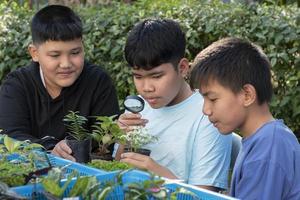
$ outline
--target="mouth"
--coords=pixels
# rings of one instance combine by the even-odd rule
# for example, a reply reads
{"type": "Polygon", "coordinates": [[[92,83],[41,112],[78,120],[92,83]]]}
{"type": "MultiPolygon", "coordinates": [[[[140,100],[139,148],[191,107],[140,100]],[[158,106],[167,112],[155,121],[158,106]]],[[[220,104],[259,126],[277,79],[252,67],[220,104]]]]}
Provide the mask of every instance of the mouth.
{"type": "Polygon", "coordinates": [[[73,74],[75,72],[73,71],[65,71],[63,72],[59,72],[57,73],[58,75],[63,77],[67,77],[73,74]]]}
{"type": "Polygon", "coordinates": [[[213,124],[217,129],[218,125],[218,122],[214,122],[213,124]]]}
{"type": "Polygon", "coordinates": [[[209,119],[210,123],[211,122],[216,128],[218,124],[218,121],[209,119]]]}
{"type": "Polygon", "coordinates": [[[158,99],[157,97],[148,97],[146,98],[147,97],[143,98],[150,104],[154,104],[157,103],[158,99]]]}

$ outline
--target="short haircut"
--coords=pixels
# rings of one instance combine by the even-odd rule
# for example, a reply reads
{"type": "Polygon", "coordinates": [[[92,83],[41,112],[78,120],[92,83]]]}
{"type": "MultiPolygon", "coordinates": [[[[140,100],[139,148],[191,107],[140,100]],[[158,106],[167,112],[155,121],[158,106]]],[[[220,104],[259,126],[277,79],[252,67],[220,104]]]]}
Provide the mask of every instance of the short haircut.
{"type": "Polygon", "coordinates": [[[134,27],[130,32],[126,42],[125,49],[125,58],[128,63],[130,67],[141,68],[146,70],[150,70],[164,63],[172,63],[176,71],[177,69],[177,65],[182,58],[184,58],[186,41],[184,32],[181,30],[180,25],[176,22],[172,20],[168,19],[147,19],[134,26],[134,27]]]}
{"type": "Polygon", "coordinates": [[[82,38],[82,23],[79,17],[69,8],[65,6],[59,5],[51,5],[43,8],[36,13],[33,18],[31,24],[31,28],[32,40],[34,44],[41,44],[47,41],[70,41],[75,39],[82,38]]]}
{"type": "Polygon", "coordinates": [[[267,57],[258,46],[245,40],[237,38],[225,38],[213,43],[198,54],[192,66],[192,70],[190,80],[192,88],[200,88],[201,92],[201,85],[207,85],[211,81],[215,80],[221,84],[224,87],[231,89],[235,94],[241,91],[241,90],[245,84],[251,84],[256,90],[258,102],[260,104],[271,101],[273,92],[271,78],[271,66],[267,57]]]}

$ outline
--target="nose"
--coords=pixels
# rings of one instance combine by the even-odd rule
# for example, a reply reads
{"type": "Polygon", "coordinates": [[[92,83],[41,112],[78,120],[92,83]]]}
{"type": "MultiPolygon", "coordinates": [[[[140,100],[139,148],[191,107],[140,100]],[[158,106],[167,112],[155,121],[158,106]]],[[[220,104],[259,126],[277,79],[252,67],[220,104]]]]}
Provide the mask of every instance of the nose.
{"type": "Polygon", "coordinates": [[[147,79],[143,81],[143,91],[146,92],[152,92],[156,89],[155,88],[151,80],[147,80],[147,79]]]}
{"type": "Polygon", "coordinates": [[[62,68],[70,68],[71,66],[71,64],[69,56],[63,56],[60,61],[60,65],[58,65],[62,68]]]}
{"type": "Polygon", "coordinates": [[[204,114],[208,116],[210,116],[212,113],[212,111],[210,107],[209,102],[208,104],[206,100],[204,100],[204,102],[203,109],[202,109],[204,114]]]}

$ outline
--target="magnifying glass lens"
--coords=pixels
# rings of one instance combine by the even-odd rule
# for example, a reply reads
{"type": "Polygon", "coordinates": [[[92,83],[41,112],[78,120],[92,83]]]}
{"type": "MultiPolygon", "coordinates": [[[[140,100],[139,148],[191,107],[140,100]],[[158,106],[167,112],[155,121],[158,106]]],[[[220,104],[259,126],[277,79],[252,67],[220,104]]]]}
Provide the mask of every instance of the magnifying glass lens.
{"type": "Polygon", "coordinates": [[[136,113],[141,112],[144,108],[144,100],[138,96],[132,95],[131,96],[127,96],[124,102],[124,105],[127,110],[131,112],[136,113]]]}

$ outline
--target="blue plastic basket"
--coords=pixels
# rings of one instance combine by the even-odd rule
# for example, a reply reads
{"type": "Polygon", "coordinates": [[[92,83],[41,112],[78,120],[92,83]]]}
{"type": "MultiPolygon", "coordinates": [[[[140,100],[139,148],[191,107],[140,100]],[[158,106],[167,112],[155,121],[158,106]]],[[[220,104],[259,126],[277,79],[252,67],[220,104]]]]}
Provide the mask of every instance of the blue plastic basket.
{"type": "Polygon", "coordinates": [[[237,199],[232,197],[221,194],[207,190],[194,186],[182,183],[169,183],[171,184],[166,184],[165,187],[169,189],[172,193],[173,192],[178,188],[182,187],[192,192],[196,197],[196,199],[193,195],[187,194],[177,194],[177,199],[184,200],[200,199],[203,200],[237,200],[237,199]]]}
{"type": "MultiPolygon", "coordinates": [[[[234,198],[213,192],[198,188],[194,186],[189,185],[180,183],[169,183],[164,186],[171,192],[175,191],[178,187],[183,187],[192,192],[193,195],[182,193],[177,194],[177,200],[194,200],[198,199],[205,200],[236,200],[234,198]]],[[[33,193],[36,200],[46,200],[46,199],[42,192],[44,188],[39,184],[35,185],[37,186],[31,185],[13,188],[11,189],[18,194],[30,199],[33,199],[33,193]],[[32,192],[37,191],[34,193],[32,192]]],[[[126,172],[122,177],[124,184],[134,183],[138,183],[150,179],[150,175],[145,172],[137,170],[133,170],[126,172]]],[[[120,186],[116,186],[113,190],[106,198],[108,200],[124,200],[124,189],[120,186]]],[[[104,183],[108,181],[116,180],[115,179],[118,173],[113,172],[107,174],[97,175],[96,177],[99,182],[104,183]]],[[[72,180],[74,181],[69,185],[64,194],[64,196],[68,196],[68,195],[74,184],[76,180],[72,180]]],[[[149,198],[152,200],[153,198],[149,198]]]]}
{"type": "MultiPolygon", "coordinates": [[[[53,167],[62,167],[67,166],[66,169],[66,173],[68,174],[74,171],[75,169],[80,175],[81,176],[94,175],[105,174],[109,172],[106,172],[106,171],[90,167],[89,166],[67,160],[56,156],[51,154],[47,154],[49,159],[52,166],[53,167]]],[[[28,159],[22,155],[16,154],[18,153],[15,153],[8,155],[7,158],[9,161],[15,160],[17,160],[20,162],[28,162],[28,159]]],[[[36,164],[41,165],[39,168],[43,168],[42,165],[44,165],[44,167],[49,167],[45,165],[47,163],[38,163],[36,164]]]]}
{"type": "Polygon", "coordinates": [[[48,154],[48,156],[50,160],[51,165],[54,167],[63,167],[67,165],[66,172],[68,174],[74,171],[75,170],[81,175],[79,176],[96,175],[94,176],[109,173],[107,172],[106,171],[94,168],[78,163],[55,156],[51,154],[48,154]]]}

